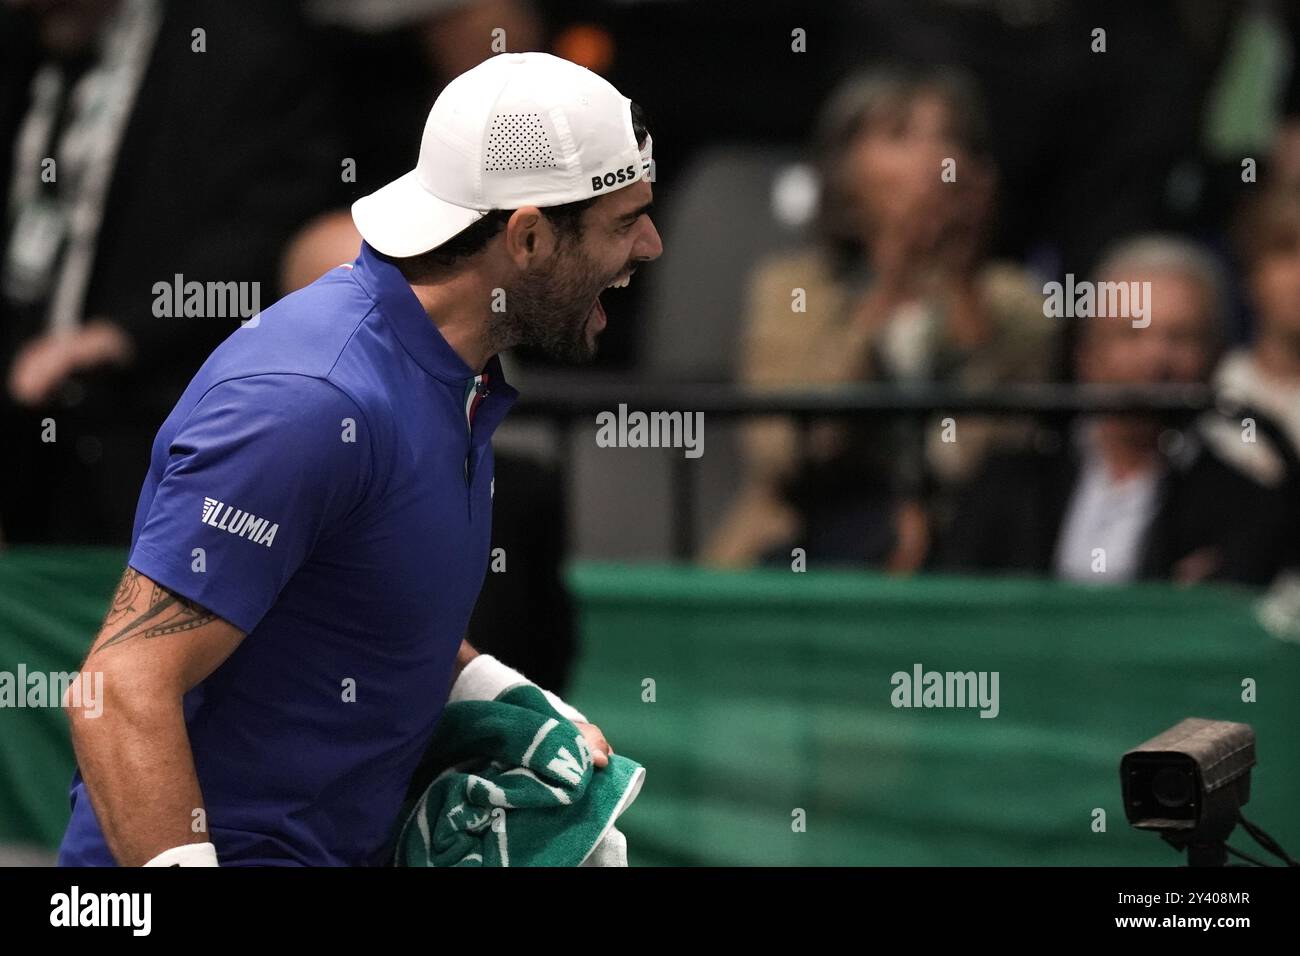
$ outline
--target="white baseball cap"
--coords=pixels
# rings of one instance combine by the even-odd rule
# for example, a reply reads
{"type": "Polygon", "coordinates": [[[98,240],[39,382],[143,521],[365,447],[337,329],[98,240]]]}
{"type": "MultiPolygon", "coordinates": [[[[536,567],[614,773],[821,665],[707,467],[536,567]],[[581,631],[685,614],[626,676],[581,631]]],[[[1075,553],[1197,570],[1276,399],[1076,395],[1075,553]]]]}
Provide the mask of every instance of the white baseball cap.
{"type": "Polygon", "coordinates": [[[560,205],[601,195],[643,179],[653,180],[650,138],[641,150],[633,131],[629,100],[604,78],[572,62],[543,52],[498,54],[452,80],[439,95],[428,116],[415,169],[352,204],[352,217],[363,238],[379,252],[396,257],[411,256],[436,248],[483,217],[489,210],[560,205]]]}

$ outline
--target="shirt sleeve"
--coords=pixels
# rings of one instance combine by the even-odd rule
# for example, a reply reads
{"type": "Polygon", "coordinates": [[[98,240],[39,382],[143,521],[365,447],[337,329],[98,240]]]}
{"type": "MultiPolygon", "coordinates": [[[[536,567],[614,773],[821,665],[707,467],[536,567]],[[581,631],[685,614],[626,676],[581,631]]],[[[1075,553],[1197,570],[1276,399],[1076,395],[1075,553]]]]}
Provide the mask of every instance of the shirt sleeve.
{"type": "Polygon", "coordinates": [[[222,382],[207,392],[172,437],[155,493],[127,564],[170,590],[197,603],[247,633],[253,630],[323,535],[330,533],[364,500],[372,469],[372,450],[364,416],[353,400],[328,381],[294,374],[265,374],[222,382]]]}

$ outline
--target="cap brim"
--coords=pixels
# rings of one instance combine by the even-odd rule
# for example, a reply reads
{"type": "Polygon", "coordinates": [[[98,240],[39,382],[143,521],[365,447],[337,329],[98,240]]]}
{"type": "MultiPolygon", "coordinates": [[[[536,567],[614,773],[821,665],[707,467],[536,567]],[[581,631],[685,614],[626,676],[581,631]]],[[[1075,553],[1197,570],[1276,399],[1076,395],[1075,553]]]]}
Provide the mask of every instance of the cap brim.
{"type": "Polygon", "coordinates": [[[434,249],[482,218],[485,212],[451,204],[432,195],[419,184],[414,170],[353,203],[351,209],[353,221],[364,240],[373,248],[386,255],[397,257],[413,256],[434,249]]]}

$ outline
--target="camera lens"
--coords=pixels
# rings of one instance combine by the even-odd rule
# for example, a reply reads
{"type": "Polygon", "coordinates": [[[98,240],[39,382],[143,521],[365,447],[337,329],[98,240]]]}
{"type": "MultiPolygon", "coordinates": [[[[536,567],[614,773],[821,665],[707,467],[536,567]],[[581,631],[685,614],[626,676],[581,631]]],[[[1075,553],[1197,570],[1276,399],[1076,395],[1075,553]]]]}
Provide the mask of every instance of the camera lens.
{"type": "Polygon", "coordinates": [[[1185,807],[1191,802],[1194,791],[1192,775],[1180,768],[1167,767],[1160,770],[1154,775],[1151,785],[1152,792],[1157,802],[1166,807],[1173,808],[1185,807]]]}

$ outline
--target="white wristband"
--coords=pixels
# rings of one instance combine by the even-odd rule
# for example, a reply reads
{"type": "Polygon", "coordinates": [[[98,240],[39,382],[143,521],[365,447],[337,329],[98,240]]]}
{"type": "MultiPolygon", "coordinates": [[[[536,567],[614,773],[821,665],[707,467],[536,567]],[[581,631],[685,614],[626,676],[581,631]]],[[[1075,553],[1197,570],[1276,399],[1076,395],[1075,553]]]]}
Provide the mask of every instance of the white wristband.
{"type": "Polygon", "coordinates": [[[215,846],[209,842],[178,846],[164,851],[145,863],[144,867],[219,867],[215,846]]]}
{"type": "MultiPolygon", "coordinates": [[[[453,703],[465,700],[494,700],[510,689],[521,684],[536,686],[519,672],[490,655],[478,654],[461,671],[452,688],[448,703],[453,703]]],[[[582,713],[551,692],[539,687],[554,709],[570,721],[586,723],[587,719],[582,713]]]]}
{"type": "Polygon", "coordinates": [[[585,715],[550,691],[540,688],[554,709],[567,719],[576,723],[589,723],[585,715]]]}

